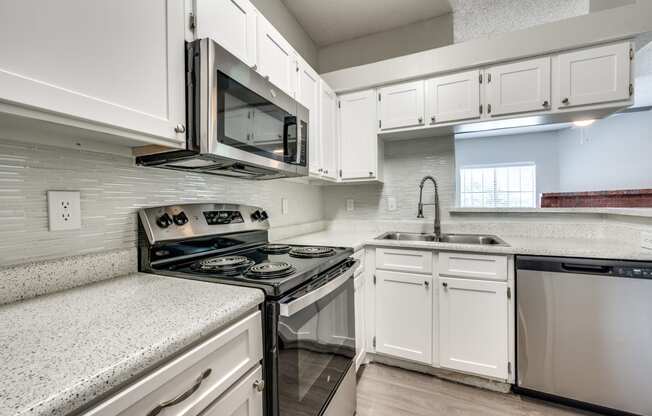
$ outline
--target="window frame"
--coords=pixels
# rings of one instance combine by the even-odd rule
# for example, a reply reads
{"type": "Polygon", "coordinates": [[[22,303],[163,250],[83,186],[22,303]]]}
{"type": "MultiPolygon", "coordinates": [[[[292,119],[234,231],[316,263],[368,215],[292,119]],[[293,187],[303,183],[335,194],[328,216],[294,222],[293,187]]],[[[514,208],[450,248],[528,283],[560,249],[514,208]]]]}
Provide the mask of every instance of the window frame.
{"type": "MultiPolygon", "coordinates": [[[[537,169],[536,162],[532,161],[524,161],[520,162],[499,163],[477,164],[465,165],[458,167],[457,172],[456,201],[458,208],[471,209],[475,208],[484,209],[512,209],[525,208],[523,209],[539,208],[539,198],[537,198],[537,169]],[[463,205],[462,178],[462,170],[481,169],[494,169],[494,200],[496,200],[495,196],[497,192],[496,175],[495,169],[500,168],[509,168],[511,167],[533,167],[533,188],[532,192],[533,196],[532,201],[532,205],[527,207],[519,206],[486,206],[476,207],[463,205]]],[[[506,191],[509,192],[516,192],[521,193],[530,191],[506,191]]],[[[472,192],[464,192],[467,193],[474,193],[472,192]]]]}

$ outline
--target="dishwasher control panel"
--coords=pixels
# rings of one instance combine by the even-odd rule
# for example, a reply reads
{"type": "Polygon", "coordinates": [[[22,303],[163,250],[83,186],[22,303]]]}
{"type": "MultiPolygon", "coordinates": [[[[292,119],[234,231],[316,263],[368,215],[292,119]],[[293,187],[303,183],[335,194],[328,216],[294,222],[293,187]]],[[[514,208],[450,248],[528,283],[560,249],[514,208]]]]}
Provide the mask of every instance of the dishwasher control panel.
{"type": "Polygon", "coordinates": [[[625,277],[642,278],[647,278],[652,279],[652,268],[628,267],[617,266],[613,268],[613,274],[617,276],[625,277]]]}

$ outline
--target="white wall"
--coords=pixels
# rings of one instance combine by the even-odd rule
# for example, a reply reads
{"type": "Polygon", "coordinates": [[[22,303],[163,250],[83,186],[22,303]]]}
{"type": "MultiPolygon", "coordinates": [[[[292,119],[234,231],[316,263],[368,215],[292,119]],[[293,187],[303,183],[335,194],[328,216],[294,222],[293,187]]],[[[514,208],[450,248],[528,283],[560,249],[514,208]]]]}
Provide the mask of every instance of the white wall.
{"type": "Polygon", "coordinates": [[[323,216],[321,188],[282,180],[260,182],[134,166],[134,158],[0,140],[0,266],[25,262],[38,259],[55,258],[114,249],[136,247],[137,229],[137,208],[188,202],[228,202],[250,204],[265,208],[270,214],[271,225],[275,227],[321,220],[323,216]],[[77,231],[48,232],[46,190],[81,190],[82,229],[77,231]],[[289,200],[289,214],[283,215],[281,211],[281,197],[289,200]]]}
{"type": "Polygon", "coordinates": [[[558,136],[556,132],[543,132],[541,133],[522,134],[481,138],[459,139],[455,141],[455,153],[457,176],[459,184],[459,169],[466,166],[494,164],[510,164],[524,162],[534,162],[536,166],[536,191],[537,195],[544,192],[557,192],[560,187],[558,145],[558,136]]]}
{"type": "Polygon", "coordinates": [[[652,189],[652,112],[648,111],[614,116],[597,122],[587,128],[582,129],[576,128],[559,132],[560,191],[565,192],[610,190],[621,189],[652,189]]]}
{"type": "Polygon", "coordinates": [[[374,62],[395,57],[448,45],[453,42],[453,22],[451,13],[415,23],[398,28],[328,45],[320,48],[318,52],[319,71],[323,73],[374,62]]]}
{"type": "Polygon", "coordinates": [[[318,61],[317,48],[314,42],[301,25],[282,2],[281,0],[251,0],[254,5],[287,40],[292,46],[313,68],[318,69],[318,61]]]}

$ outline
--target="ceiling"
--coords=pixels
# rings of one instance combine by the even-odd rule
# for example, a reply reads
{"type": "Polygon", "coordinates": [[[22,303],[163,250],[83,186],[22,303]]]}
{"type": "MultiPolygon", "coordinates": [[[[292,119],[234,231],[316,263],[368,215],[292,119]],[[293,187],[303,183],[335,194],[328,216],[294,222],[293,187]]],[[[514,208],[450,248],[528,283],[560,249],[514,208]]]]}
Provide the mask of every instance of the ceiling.
{"type": "Polygon", "coordinates": [[[318,46],[322,46],[396,28],[419,21],[425,20],[451,12],[451,6],[449,0],[281,0],[287,7],[318,46]]]}

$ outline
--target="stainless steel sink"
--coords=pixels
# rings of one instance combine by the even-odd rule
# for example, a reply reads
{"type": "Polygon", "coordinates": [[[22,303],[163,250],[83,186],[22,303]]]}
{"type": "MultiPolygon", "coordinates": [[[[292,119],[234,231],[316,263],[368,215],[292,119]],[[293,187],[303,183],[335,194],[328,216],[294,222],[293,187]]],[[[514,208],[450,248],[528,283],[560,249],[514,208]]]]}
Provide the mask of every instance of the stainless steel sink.
{"type": "Polygon", "coordinates": [[[508,246],[508,244],[498,237],[493,235],[471,234],[442,234],[438,240],[435,234],[427,234],[400,232],[388,232],[376,238],[378,240],[412,241],[437,242],[443,243],[458,244],[485,245],[504,246],[508,246]]]}

